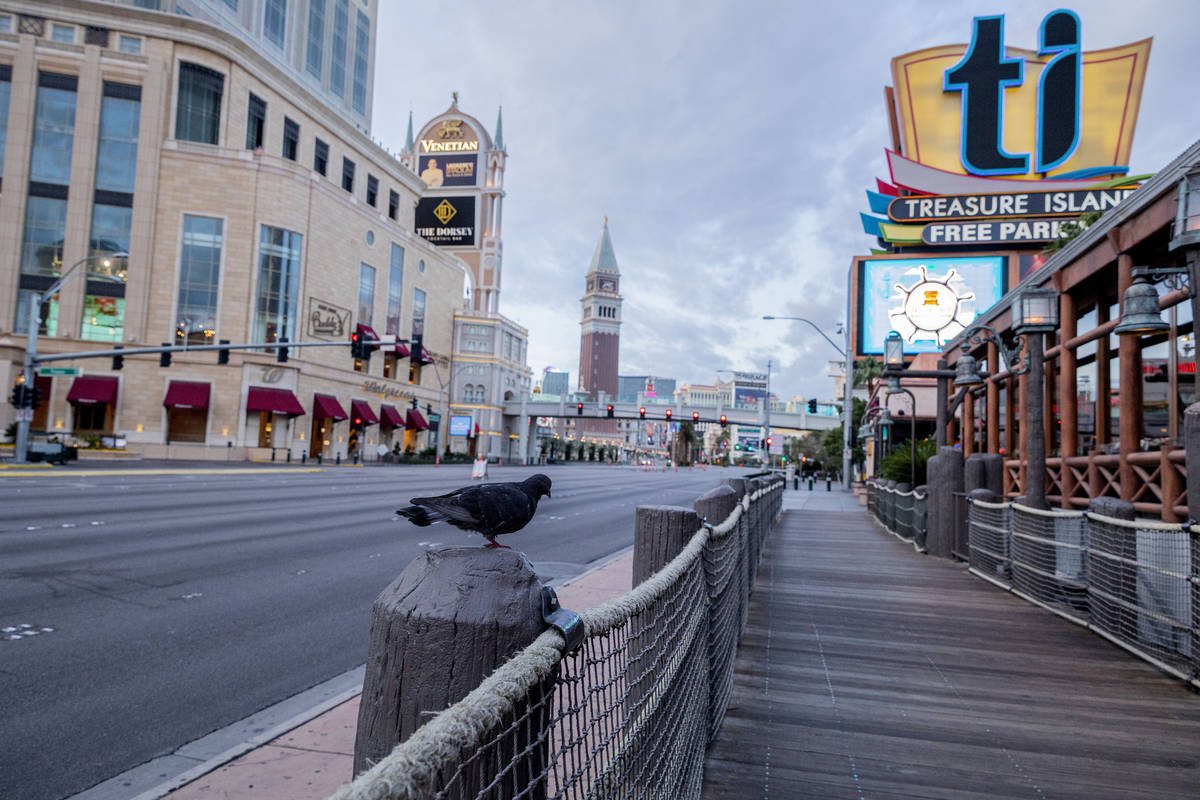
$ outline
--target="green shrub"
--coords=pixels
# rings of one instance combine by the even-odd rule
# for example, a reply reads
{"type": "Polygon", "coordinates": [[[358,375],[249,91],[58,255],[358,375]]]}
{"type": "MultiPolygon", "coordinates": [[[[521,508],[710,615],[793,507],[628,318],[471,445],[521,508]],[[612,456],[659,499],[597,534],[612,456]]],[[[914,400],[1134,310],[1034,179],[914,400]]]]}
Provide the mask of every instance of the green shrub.
{"type": "Polygon", "coordinates": [[[927,480],[927,460],[936,454],[936,444],[931,438],[917,441],[912,461],[910,458],[910,448],[907,442],[900,445],[880,462],[878,473],[882,478],[916,486],[925,484],[927,480]],[[915,461],[915,479],[911,473],[914,459],[915,461]]]}

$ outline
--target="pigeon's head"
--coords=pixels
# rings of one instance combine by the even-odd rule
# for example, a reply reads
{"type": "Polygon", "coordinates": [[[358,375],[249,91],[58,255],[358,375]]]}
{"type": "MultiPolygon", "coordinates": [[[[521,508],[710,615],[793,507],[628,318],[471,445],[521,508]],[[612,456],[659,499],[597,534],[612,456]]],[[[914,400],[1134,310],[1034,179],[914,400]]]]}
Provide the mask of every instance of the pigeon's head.
{"type": "Polygon", "coordinates": [[[532,476],[524,481],[523,484],[527,492],[536,500],[543,496],[551,496],[551,480],[548,476],[539,473],[532,476]]]}

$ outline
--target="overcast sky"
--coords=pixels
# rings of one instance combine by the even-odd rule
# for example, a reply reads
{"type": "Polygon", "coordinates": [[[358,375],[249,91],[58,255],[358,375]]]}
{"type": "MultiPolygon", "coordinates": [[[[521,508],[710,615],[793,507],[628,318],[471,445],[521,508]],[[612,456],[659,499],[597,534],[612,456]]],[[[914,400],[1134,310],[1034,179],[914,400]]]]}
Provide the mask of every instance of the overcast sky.
{"type": "Polygon", "coordinates": [[[498,105],[504,108],[504,140],[509,156],[505,179],[501,313],[530,329],[528,362],[538,380],[546,365],[567,368],[574,390],[578,377],[580,303],[585,273],[606,215],[622,276],[623,314],[619,371],[711,384],[720,368],[764,372],[772,359],[772,390],[780,396],[831,397],[827,364],[838,352],[804,323],[762,321],[763,314],[807,316],[839,342],[834,327],[845,318],[845,278],[852,255],[867,254],[874,241],[862,232],[858,214],[868,210],[864,191],[888,175],[883,151],[890,141],[883,100],[892,57],[922,48],[969,41],[974,15],[1005,13],[1006,44],[1036,50],[1038,25],[1048,11],[1065,6],[1080,14],[1085,51],[1154,38],[1130,167],[1133,173],[1155,172],[1200,137],[1200,105],[1195,74],[1200,2],[1185,0],[1054,2],[944,2],[940,0],[804,2],[615,0],[591,4],[553,0],[460,1],[453,4],[380,1],[372,135],[395,152],[403,147],[409,109],[418,127],[448,107],[452,90],[460,92],[460,108],[494,129],[498,105]]]}

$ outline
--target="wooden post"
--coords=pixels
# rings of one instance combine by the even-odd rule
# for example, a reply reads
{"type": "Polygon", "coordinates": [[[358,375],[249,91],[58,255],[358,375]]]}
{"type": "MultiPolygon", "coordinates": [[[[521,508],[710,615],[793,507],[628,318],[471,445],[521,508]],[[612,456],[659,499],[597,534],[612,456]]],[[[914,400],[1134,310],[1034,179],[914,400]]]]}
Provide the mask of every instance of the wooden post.
{"type": "MultiPolygon", "coordinates": [[[[459,547],[424,552],[407,565],[398,578],[373,603],[370,639],[354,751],[354,775],[360,774],[389,753],[427,720],[429,713],[438,712],[463,698],[509,657],[532,642],[545,628],[541,613],[541,583],[526,557],[517,551],[459,547]]],[[[545,718],[536,714],[506,750],[508,757],[535,742],[545,718]]],[[[491,758],[468,772],[469,795],[490,782],[501,759],[491,758]]],[[[545,751],[535,747],[526,758],[545,764],[545,751]]],[[[531,761],[527,774],[538,774],[542,768],[531,761]]]]}
{"type": "Polygon", "coordinates": [[[962,450],[964,457],[969,457],[975,452],[975,434],[974,413],[975,397],[973,393],[968,393],[962,402],[962,425],[963,429],[962,450]]]}
{"type": "Polygon", "coordinates": [[[633,575],[633,585],[638,585],[655,573],[677,556],[700,526],[698,514],[690,509],[668,506],[641,506],[636,509],[633,575]]]}
{"type": "Polygon", "coordinates": [[[1077,483],[1071,469],[1067,464],[1067,459],[1075,457],[1078,451],[1077,364],[1076,350],[1066,347],[1065,343],[1077,336],[1077,310],[1074,298],[1068,291],[1060,293],[1060,339],[1063,344],[1059,352],[1059,372],[1058,395],[1059,417],[1061,421],[1060,440],[1062,500],[1060,506],[1065,509],[1072,508],[1071,499],[1077,488],[1077,483]]]}
{"type": "Polygon", "coordinates": [[[1029,454],[1028,440],[1029,428],[1028,421],[1027,374],[1018,376],[1018,396],[1019,429],[1018,433],[1020,465],[1018,473],[1017,490],[1018,495],[1023,495],[1028,491],[1026,465],[1029,454]]]}
{"type": "MultiPolygon", "coordinates": [[[[986,387],[986,403],[987,407],[986,418],[986,452],[995,454],[1000,452],[999,425],[999,382],[993,378],[988,380],[986,387]]],[[[996,376],[999,371],[999,358],[998,349],[994,342],[988,342],[986,351],[989,376],[996,376]]]]}

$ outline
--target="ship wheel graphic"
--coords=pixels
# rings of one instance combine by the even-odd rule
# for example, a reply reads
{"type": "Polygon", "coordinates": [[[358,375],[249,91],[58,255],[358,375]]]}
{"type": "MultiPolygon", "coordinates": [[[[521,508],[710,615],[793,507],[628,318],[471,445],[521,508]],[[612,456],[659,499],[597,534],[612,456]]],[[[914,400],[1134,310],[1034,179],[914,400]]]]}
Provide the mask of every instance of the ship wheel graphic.
{"type": "Polygon", "coordinates": [[[922,264],[906,273],[902,283],[895,284],[894,303],[889,310],[891,325],[907,343],[934,340],[939,348],[963,330],[975,317],[975,296],[955,269],[951,268],[945,275],[940,277],[922,264]],[[917,280],[911,285],[905,285],[910,275],[917,280]]]}

